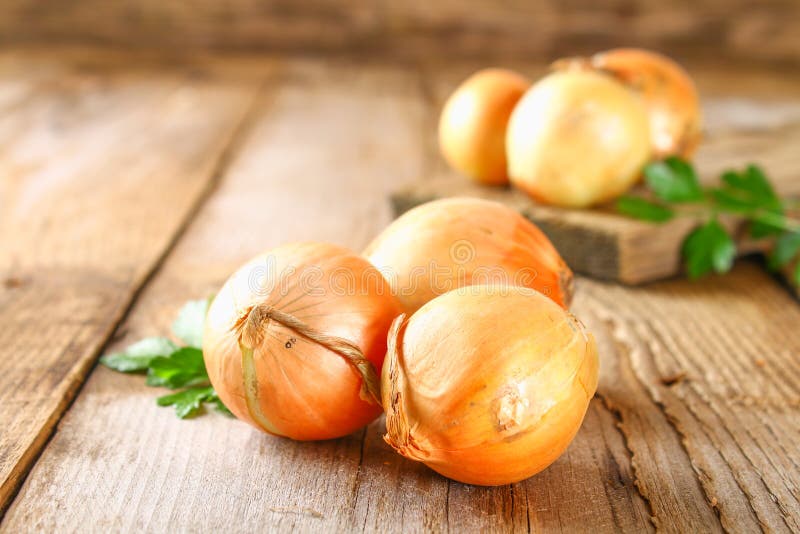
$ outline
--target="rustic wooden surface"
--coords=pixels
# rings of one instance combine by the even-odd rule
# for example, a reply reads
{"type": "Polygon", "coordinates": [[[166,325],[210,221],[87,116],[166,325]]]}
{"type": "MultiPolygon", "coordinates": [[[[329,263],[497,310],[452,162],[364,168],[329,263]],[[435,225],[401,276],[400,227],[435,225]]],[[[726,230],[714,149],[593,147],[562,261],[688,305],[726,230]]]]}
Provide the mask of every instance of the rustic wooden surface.
{"type": "Polygon", "coordinates": [[[507,0],[500,2],[489,0],[408,0],[403,2],[356,0],[188,0],[169,2],[161,0],[131,0],[111,2],[104,0],[4,0],[0,5],[0,43],[53,42],[179,51],[216,50],[345,53],[390,55],[403,58],[429,58],[432,50],[442,51],[447,57],[509,58],[554,57],[623,45],[661,49],[685,59],[702,55],[712,61],[729,58],[781,62],[796,66],[800,58],[797,28],[800,24],[800,4],[792,0],[705,0],[697,3],[678,0],[619,0],[600,2],[593,0],[507,0]]]}
{"type": "MultiPolygon", "coordinates": [[[[88,61],[84,54],[59,62],[45,56],[7,53],[0,82],[7,145],[2,155],[2,275],[0,320],[7,352],[0,361],[5,410],[0,412],[0,457],[7,493],[0,531],[389,531],[684,532],[800,530],[800,472],[796,453],[800,427],[800,306],[757,265],[743,261],[731,274],[694,283],[678,279],[633,289],[580,277],[574,310],[598,337],[602,379],[581,431],[565,455],[544,472],[522,483],[494,488],[472,487],[449,481],[391,451],[382,441],[382,419],[346,439],[300,444],[264,434],[216,412],[183,422],[153,401],[158,391],[144,386],[142,378],[95,368],[67,412],[59,418],[99,351],[114,349],[144,336],[166,332],[182,301],[212,293],[241,261],[278,243],[299,239],[328,240],[360,249],[391,218],[389,192],[443,168],[432,144],[437,107],[436,88],[475,66],[439,67],[338,60],[214,60],[158,66],[109,58],[88,61]],[[178,95],[189,95],[191,114],[169,105],[178,95]],[[73,125],[69,135],[52,137],[54,125],[73,125]],[[66,279],[67,265],[84,274],[66,279]],[[12,492],[33,463],[19,493],[12,492]],[[132,307],[114,331],[129,302],[132,307]]],[[[780,105],[793,95],[783,73],[697,69],[702,88],[728,97],[725,105],[748,106],[748,95],[763,89],[780,105]]],[[[740,159],[773,151],[792,158],[794,148],[773,137],[765,147],[754,136],[752,145],[741,140],[740,159]]],[[[782,127],[787,110],[769,119],[757,114],[762,130],[782,127]]]]}
{"type": "Polygon", "coordinates": [[[0,271],[3,281],[0,316],[0,511],[7,503],[81,383],[136,292],[176,237],[211,183],[209,179],[245,114],[253,92],[230,83],[204,80],[183,69],[149,72],[96,70],[89,62],[67,65],[40,57],[32,65],[26,58],[4,53],[0,58],[0,97],[3,111],[0,121],[0,271]],[[196,113],[197,107],[207,110],[202,116],[196,113]]]}

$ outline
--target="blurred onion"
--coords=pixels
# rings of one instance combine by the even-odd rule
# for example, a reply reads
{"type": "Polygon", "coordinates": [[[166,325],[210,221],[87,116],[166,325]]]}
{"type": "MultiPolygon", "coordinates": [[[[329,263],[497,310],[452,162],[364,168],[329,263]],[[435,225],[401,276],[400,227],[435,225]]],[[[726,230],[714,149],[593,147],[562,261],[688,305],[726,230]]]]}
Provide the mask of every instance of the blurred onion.
{"type": "Polygon", "coordinates": [[[439,125],[439,143],[442,154],[451,166],[479,183],[491,185],[500,185],[508,183],[505,142],[507,122],[514,106],[530,85],[529,81],[521,75],[509,70],[492,68],[478,71],[461,84],[448,99],[441,114],[439,125]]]}
{"type": "Polygon", "coordinates": [[[649,123],[645,108],[636,96],[613,78],[594,72],[577,70],[552,73],[538,82],[523,96],[511,116],[506,134],[510,181],[540,202],[565,207],[587,207],[611,200],[627,191],[638,179],[650,156],[649,123]]]}

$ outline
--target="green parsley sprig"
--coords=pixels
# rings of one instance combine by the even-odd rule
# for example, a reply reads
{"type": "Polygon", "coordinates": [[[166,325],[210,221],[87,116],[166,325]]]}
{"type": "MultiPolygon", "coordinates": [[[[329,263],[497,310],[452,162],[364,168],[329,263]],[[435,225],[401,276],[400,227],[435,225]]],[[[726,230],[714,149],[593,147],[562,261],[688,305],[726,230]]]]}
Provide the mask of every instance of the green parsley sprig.
{"type": "Polygon", "coordinates": [[[180,311],[172,326],[174,336],[187,345],[181,347],[167,337],[154,337],[146,338],[129,346],[121,351],[103,356],[100,360],[102,364],[114,370],[126,373],[146,373],[146,385],[154,387],[166,387],[177,392],[157,398],[157,405],[162,406],[174,406],[177,415],[181,418],[192,417],[201,413],[205,403],[210,404],[223,413],[230,414],[210,384],[201,349],[203,325],[211,299],[188,301],[180,311]]]}
{"type": "Polygon", "coordinates": [[[727,171],[722,174],[719,185],[702,187],[692,164],[675,157],[647,165],[644,170],[645,180],[652,193],[652,198],[625,196],[617,200],[617,209],[622,214],[642,220],[658,223],[662,223],[679,216],[691,216],[703,221],[684,239],[682,251],[689,276],[694,279],[712,272],[724,273],[731,269],[736,253],[736,243],[718,218],[723,214],[734,214],[748,221],[751,238],[774,241],[768,257],[768,268],[775,270],[783,269],[795,262],[792,272],[793,281],[800,285],[800,222],[787,214],[788,210],[799,207],[797,201],[780,198],[759,166],[751,165],[740,171],[727,171]]]}

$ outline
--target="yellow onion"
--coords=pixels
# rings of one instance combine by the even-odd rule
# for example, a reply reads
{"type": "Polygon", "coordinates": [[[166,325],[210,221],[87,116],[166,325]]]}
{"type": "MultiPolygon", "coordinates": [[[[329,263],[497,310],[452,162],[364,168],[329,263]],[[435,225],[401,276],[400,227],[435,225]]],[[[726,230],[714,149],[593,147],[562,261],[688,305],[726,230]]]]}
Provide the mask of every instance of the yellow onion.
{"type": "Polygon", "coordinates": [[[373,240],[364,253],[373,264],[381,270],[408,313],[412,313],[428,301],[452,289],[475,284],[500,283],[530,287],[539,290],[564,307],[568,306],[572,295],[572,273],[550,241],[536,226],[514,210],[500,203],[476,198],[449,198],[424,204],[405,213],[373,240]]]}
{"type": "Polygon", "coordinates": [[[649,125],[647,114],[639,98],[611,77],[595,72],[576,70],[552,73],[535,84],[520,101],[511,116],[507,133],[508,164],[511,182],[540,202],[566,207],[585,207],[608,201],[627,191],[638,179],[650,156],[649,125]]]}
{"type": "Polygon", "coordinates": [[[547,467],[562,454],[578,431],[598,382],[598,361],[594,339],[577,319],[535,290],[511,286],[475,286],[455,290],[432,300],[408,319],[404,314],[396,319],[389,334],[389,348],[382,376],[383,405],[386,412],[386,441],[405,457],[419,461],[445,476],[468,484],[501,485],[525,479],[547,467]]]}
{"type": "Polygon", "coordinates": [[[216,296],[207,314],[203,342],[204,358],[211,382],[223,402],[237,417],[266,432],[299,440],[327,439],[346,435],[365,425],[380,414],[378,377],[386,349],[386,334],[393,319],[401,310],[399,302],[392,296],[379,272],[363,258],[342,247],[323,243],[298,243],[281,246],[251,260],[232,275],[216,296]]]}
{"type": "Polygon", "coordinates": [[[442,154],[451,166],[479,183],[494,185],[508,184],[505,143],[505,134],[509,117],[516,103],[530,85],[529,81],[518,73],[506,69],[491,68],[476,72],[458,87],[445,104],[439,121],[439,143],[442,154]]]}
{"type": "Polygon", "coordinates": [[[647,50],[631,48],[619,48],[599,53],[587,58],[568,58],[557,61],[553,66],[556,70],[583,69],[597,70],[611,75],[642,97],[650,118],[650,135],[655,157],[662,158],[671,155],[691,157],[699,144],[701,137],[701,108],[697,90],[691,78],[681,66],[666,56],[647,50]]]}

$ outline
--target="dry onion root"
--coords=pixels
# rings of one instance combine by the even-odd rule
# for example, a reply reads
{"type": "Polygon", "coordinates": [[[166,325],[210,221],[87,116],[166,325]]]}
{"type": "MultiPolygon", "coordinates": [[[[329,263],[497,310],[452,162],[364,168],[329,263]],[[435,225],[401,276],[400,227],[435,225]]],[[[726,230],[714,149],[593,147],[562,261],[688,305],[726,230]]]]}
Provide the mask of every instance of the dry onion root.
{"type": "Polygon", "coordinates": [[[204,357],[211,382],[224,404],[239,418],[266,432],[299,440],[329,439],[349,434],[367,424],[380,414],[379,375],[386,349],[386,335],[393,318],[401,311],[400,304],[391,294],[380,273],[363,258],[344,248],[322,243],[299,243],[279,247],[250,261],[232,275],[214,299],[207,316],[203,341],[204,357]]]}
{"type": "Polygon", "coordinates": [[[647,109],[650,119],[651,141],[655,157],[662,158],[671,155],[691,157],[701,140],[701,113],[699,97],[693,81],[682,67],[666,56],[646,50],[630,48],[619,48],[599,53],[587,58],[565,58],[554,63],[553,68],[557,70],[593,70],[603,72],[613,76],[641,97],[647,109]]]}
{"type": "Polygon", "coordinates": [[[508,183],[505,143],[505,134],[509,117],[515,105],[530,85],[529,81],[521,75],[510,70],[491,68],[476,72],[460,85],[449,98],[444,107],[439,121],[439,145],[443,156],[452,167],[478,182],[489,185],[500,185],[508,183]]]}
{"type": "Polygon", "coordinates": [[[570,70],[550,74],[535,84],[522,98],[512,113],[508,127],[506,144],[511,182],[540,202],[565,207],[586,207],[612,200],[628,190],[638,179],[651,154],[649,122],[645,108],[639,98],[612,77],[590,71],[570,70]]]}
{"type": "Polygon", "coordinates": [[[547,467],[565,450],[577,432],[598,383],[598,361],[594,340],[573,316],[536,291],[520,287],[474,286],[456,290],[434,299],[409,318],[403,315],[396,319],[389,334],[389,348],[382,376],[383,401],[386,414],[386,441],[402,455],[420,461],[445,476],[461,482],[483,485],[501,485],[525,479],[547,467]]]}
{"type": "Polygon", "coordinates": [[[476,284],[499,283],[529,287],[542,292],[564,307],[568,306],[572,296],[572,273],[547,237],[533,224],[516,211],[500,203],[474,198],[452,198],[426,203],[404,214],[383,231],[365,250],[364,255],[384,273],[395,294],[410,314],[435,297],[456,288],[476,284]]]}

